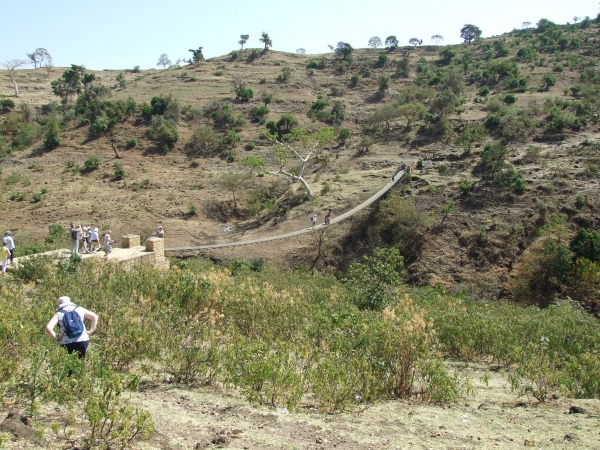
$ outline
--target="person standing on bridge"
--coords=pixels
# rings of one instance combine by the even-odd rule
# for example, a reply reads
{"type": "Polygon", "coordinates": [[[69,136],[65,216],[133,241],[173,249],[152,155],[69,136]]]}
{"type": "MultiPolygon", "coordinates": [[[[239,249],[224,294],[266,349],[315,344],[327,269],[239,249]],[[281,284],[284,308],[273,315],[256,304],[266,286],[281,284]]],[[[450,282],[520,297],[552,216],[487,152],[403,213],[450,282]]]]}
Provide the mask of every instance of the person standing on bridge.
{"type": "Polygon", "coordinates": [[[11,237],[11,233],[10,231],[6,231],[3,240],[3,244],[6,243],[6,247],[10,253],[10,263],[12,264],[13,262],[15,250],[15,246],[13,238],[11,237]]]}
{"type": "Polygon", "coordinates": [[[2,242],[2,247],[0,250],[0,258],[1,262],[2,276],[5,276],[7,264],[10,257],[10,251],[8,250],[6,242],[2,242]]]}
{"type": "Polygon", "coordinates": [[[108,230],[107,231],[103,238],[103,241],[105,249],[105,255],[103,256],[107,257],[112,251],[112,245],[113,241],[111,237],[112,230],[108,230]]]}
{"type": "Polygon", "coordinates": [[[162,226],[159,226],[156,235],[160,238],[164,238],[164,230],[162,226]]]}
{"type": "Polygon", "coordinates": [[[325,217],[324,222],[325,220],[325,225],[329,225],[330,223],[332,212],[330,209],[325,217]]]}
{"type": "Polygon", "coordinates": [[[317,222],[317,215],[316,213],[311,217],[312,227],[313,228],[314,228],[317,222]]]}
{"type": "Polygon", "coordinates": [[[394,181],[397,174],[398,175],[401,171],[405,171],[406,169],[406,164],[402,161],[401,161],[393,176],[392,177],[392,181],[394,181]]]}

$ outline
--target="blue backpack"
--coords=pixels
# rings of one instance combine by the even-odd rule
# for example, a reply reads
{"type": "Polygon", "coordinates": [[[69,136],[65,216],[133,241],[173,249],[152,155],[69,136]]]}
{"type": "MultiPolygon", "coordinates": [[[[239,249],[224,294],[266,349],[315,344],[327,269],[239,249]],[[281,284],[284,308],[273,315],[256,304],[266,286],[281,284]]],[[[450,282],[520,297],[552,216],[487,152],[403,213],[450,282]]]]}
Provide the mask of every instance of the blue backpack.
{"type": "Polygon", "coordinates": [[[81,316],[76,312],[77,306],[71,311],[66,311],[63,313],[62,324],[62,329],[66,336],[71,339],[81,336],[84,330],[84,324],[81,316]]]}

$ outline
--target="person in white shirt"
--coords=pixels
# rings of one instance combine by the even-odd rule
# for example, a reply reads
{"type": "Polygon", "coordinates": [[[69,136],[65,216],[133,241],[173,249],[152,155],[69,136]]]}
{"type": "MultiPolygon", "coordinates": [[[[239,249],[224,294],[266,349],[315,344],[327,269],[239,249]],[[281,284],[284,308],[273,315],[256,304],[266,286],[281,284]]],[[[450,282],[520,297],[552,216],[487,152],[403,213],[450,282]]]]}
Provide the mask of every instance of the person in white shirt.
{"type": "Polygon", "coordinates": [[[13,238],[11,237],[11,233],[10,231],[6,231],[2,242],[6,244],[6,248],[9,250],[10,254],[10,263],[12,264],[14,258],[15,246],[13,238]]]}

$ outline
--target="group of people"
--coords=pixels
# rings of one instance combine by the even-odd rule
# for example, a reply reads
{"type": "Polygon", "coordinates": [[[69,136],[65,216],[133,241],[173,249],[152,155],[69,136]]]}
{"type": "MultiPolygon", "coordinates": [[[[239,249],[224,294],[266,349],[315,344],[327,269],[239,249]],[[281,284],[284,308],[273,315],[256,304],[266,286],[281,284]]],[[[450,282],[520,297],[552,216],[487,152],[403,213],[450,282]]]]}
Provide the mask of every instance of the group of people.
{"type": "MultiPolygon", "coordinates": [[[[97,227],[95,228],[78,225],[71,223],[70,236],[71,236],[72,248],[71,253],[76,254],[80,253],[80,248],[82,249],[81,253],[88,253],[86,254],[97,253],[101,248],[99,231],[97,227]]],[[[113,241],[111,237],[111,230],[107,230],[103,237],[103,241],[105,256],[106,258],[112,251],[112,245],[113,241]]]]}
{"type": "MultiPolygon", "coordinates": [[[[329,225],[331,220],[332,215],[332,211],[330,210],[329,210],[326,215],[324,219],[324,221],[325,225],[329,225]]],[[[312,215],[311,219],[312,227],[314,228],[316,226],[318,217],[316,213],[312,215]]]]}

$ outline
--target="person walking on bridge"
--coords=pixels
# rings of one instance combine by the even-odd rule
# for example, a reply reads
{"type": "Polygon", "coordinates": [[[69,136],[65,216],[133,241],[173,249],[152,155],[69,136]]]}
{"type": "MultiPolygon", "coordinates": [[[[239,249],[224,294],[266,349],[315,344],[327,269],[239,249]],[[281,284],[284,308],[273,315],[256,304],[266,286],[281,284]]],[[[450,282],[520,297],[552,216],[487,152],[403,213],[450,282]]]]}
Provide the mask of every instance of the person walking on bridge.
{"type": "Polygon", "coordinates": [[[6,244],[6,247],[10,253],[10,263],[12,264],[13,262],[15,250],[15,246],[13,238],[11,237],[11,233],[10,231],[6,231],[2,242],[6,244]]]}

